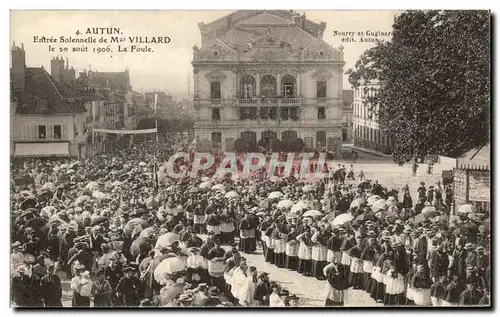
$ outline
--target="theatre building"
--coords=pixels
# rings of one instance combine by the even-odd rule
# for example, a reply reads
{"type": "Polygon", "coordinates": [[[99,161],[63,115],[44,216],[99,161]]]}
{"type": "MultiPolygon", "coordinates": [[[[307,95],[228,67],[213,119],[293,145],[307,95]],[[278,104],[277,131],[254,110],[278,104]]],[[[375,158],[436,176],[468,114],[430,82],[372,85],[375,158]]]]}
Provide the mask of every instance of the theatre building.
{"type": "Polygon", "coordinates": [[[303,15],[290,11],[251,11],[241,10],[208,24],[199,23],[202,41],[201,47],[193,46],[194,90],[194,103],[197,113],[195,132],[198,150],[226,151],[281,150],[311,150],[330,151],[340,156],[342,144],[343,93],[342,84],[344,60],[342,47],[334,48],[323,40],[323,33],[327,24],[310,21],[303,15]]]}

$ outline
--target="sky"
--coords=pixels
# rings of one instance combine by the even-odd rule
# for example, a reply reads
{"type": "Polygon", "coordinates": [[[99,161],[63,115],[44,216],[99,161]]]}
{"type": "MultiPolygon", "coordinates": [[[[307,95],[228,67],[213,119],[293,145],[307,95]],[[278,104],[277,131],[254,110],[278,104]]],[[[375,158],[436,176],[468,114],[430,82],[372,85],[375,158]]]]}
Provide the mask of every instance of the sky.
{"type": "MultiPolygon", "coordinates": [[[[11,11],[11,21],[10,44],[14,41],[18,47],[23,43],[26,54],[26,63],[28,67],[39,67],[43,65],[50,73],[50,60],[58,55],[68,59],[70,65],[79,71],[91,69],[95,71],[122,71],[128,68],[131,76],[131,84],[134,90],[141,92],[156,90],[162,90],[172,94],[176,98],[188,98],[188,79],[192,91],[192,67],[193,45],[201,46],[201,37],[198,27],[199,22],[210,23],[234,11],[11,11]],[[75,37],[77,31],[84,32],[91,27],[119,27],[124,37],[135,36],[168,36],[172,41],[168,44],[156,44],[148,45],[155,51],[150,53],[119,53],[71,52],[72,47],[79,47],[81,44],[64,44],[34,43],[34,37],[75,37]],[[60,46],[68,46],[69,52],[58,52],[60,46]],[[49,52],[49,44],[56,48],[56,52],[49,52]]],[[[341,32],[391,32],[396,11],[297,11],[306,14],[307,19],[316,22],[326,22],[326,29],[322,39],[334,47],[342,45],[344,49],[345,71],[353,66],[364,51],[374,45],[373,43],[359,43],[359,37],[355,35],[356,42],[341,42],[344,37],[341,32]]],[[[89,49],[101,47],[105,48],[108,44],[91,44],[89,49]]],[[[345,75],[343,82],[344,89],[351,89],[345,75]]],[[[377,37],[381,39],[390,39],[390,37],[377,37]]]]}

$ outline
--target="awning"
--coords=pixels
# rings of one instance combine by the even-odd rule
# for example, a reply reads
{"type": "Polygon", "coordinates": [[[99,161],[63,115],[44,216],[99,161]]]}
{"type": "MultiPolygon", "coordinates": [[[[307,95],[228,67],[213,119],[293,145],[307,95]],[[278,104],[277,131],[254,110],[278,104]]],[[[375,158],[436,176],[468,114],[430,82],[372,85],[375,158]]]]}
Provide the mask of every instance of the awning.
{"type": "Polygon", "coordinates": [[[52,143],[16,143],[14,157],[36,157],[59,156],[70,156],[69,149],[69,142],[56,142],[52,143]]]}

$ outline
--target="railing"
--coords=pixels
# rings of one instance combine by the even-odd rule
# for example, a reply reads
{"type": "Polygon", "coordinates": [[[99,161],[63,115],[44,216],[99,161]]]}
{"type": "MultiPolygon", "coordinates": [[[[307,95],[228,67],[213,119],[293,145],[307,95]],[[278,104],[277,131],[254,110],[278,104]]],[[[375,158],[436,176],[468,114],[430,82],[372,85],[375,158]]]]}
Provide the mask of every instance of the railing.
{"type": "Polygon", "coordinates": [[[258,105],[273,105],[288,104],[286,105],[293,104],[299,104],[303,101],[302,97],[290,97],[286,98],[280,97],[274,97],[272,98],[257,98],[241,99],[237,99],[237,103],[240,105],[253,105],[251,104],[258,105]]]}

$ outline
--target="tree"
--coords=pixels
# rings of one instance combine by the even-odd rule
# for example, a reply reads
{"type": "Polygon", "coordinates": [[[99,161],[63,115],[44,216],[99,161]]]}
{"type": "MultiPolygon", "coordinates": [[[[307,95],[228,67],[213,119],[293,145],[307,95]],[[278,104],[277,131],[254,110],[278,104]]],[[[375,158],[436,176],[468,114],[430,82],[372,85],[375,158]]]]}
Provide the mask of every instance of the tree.
{"type": "Polygon", "coordinates": [[[413,158],[434,154],[456,156],[474,147],[482,145],[489,141],[490,67],[490,11],[408,11],[396,17],[393,26],[393,36],[390,42],[379,42],[372,48],[366,51],[356,63],[354,69],[348,70],[350,83],[356,88],[365,83],[377,81],[381,84],[377,94],[367,97],[364,102],[378,119],[383,131],[392,141],[392,150],[394,161],[398,163],[406,162],[413,158]]]}

